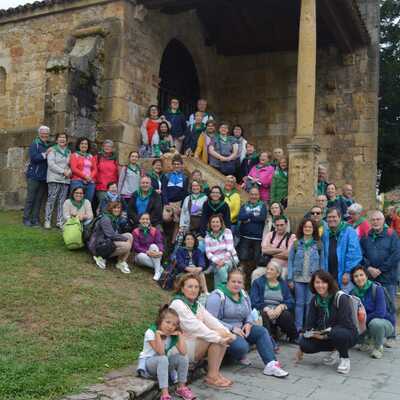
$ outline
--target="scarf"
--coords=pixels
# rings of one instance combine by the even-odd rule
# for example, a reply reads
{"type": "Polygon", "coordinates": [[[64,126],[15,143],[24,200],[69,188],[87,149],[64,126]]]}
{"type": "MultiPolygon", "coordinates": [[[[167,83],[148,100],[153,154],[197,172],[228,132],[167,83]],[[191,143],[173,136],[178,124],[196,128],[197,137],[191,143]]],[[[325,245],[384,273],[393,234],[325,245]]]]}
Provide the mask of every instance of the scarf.
{"type": "Polygon", "coordinates": [[[113,151],[110,155],[108,155],[103,151],[105,150],[101,150],[100,152],[99,150],[99,155],[104,158],[110,160],[116,160],[116,156],[113,151]]]}
{"type": "Polygon", "coordinates": [[[208,233],[210,237],[211,237],[215,240],[220,240],[220,239],[223,235],[224,234],[224,230],[222,228],[221,231],[216,234],[211,230],[207,230],[208,233]]]}
{"type": "Polygon", "coordinates": [[[190,194],[192,201],[195,201],[201,198],[207,196],[202,192],[201,192],[197,194],[193,194],[192,192],[191,196],[190,194]]]}
{"type": "Polygon", "coordinates": [[[336,202],[336,201],[340,199],[337,195],[334,199],[330,200],[328,200],[327,204],[328,208],[334,207],[336,202]]]}
{"type": "Polygon", "coordinates": [[[91,154],[87,152],[76,151],[77,154],[85,158],[90,158],[91,156],[91,154]]]}
{"type": "Polygon", "coordinates": [[[52,147],[56,153],[58,153],[62,156],[66,158],[68,157],[68,155],[72,152],[67,148],[69,147],[65,147],[64,150],[57,144],[53,146],[52,147]]]}
{"type": "Polygon", "coordinates": [[[70,199],[70,200],[73,206],[78,210],[80,210],[83,206],[85,201],[84,197],[80,202],[77,202],[75,199],[71,198],[70,199]]]}
{"type": "Polygon", "coordinates": [[[230,139],[230,137],[228,135],[224,136],[219,133],[218,133],[216,137],[216,140],[219,141],[227,143],[230,139]]]}
{"type": "Polygon", "coordinates": [[[352,226],[355,229],[364,222],[367,218],[365,216],[361,216],[358,221],[354,222],[352,226]]]}
{"type": "Polygon", "coordinates": [[[304,246],[304,250],[307,251],[310,249],[315,242],[315,240],[313,239],[305,240],[303,239],[304,246]]]}
{"type": "Polygon", "coordinates": [[[262,206],[263,202],[259,200],[255,203],[251,203],[249,200],[246,204],[247,207],[251,208],[255,208],[261,206],[262,206]]]}
{"type": "Polygon", "coordinates": [[[154,189],[151,187],[150,186],[148,193],[146,194],[145,195],[140,187],[137,191],[138,195],[138,196],[141,200],[145,200],[151,196],[153,192],[154,189]]]}
{"type": "Polygon", "coordinates": [[[266,280],[266,284],[270,290],[275,290],[273,291],[281,290],[281,285],[279,281],[277,282],[279,283],[275,286],[271,286],[269,282],[267,281],[269,280],[266,280]]]}
{"type": "Polygon", "coordinates": [[[179,293],[175,295],[173,299],[174,300],[178,299],[184,302],[190,309],[194,315],[196,315],[198,310],[199,304],[197,300],[193,303],[192,303],[181,293],[179,293]]]}
{"type": "Polygon", "coordinates": [[[341,232],[345,230],[348,226],[347,222],[341,221],[337,228],[333,230],[334,229],[329,228],[329,237],[335,237],[337,240],[341,233],[341,232]]]}
{"type": "Polygon", "coordinates": [[[130,163],[129,163],[127,167],[127,169],[131,171],[136,174],[140,174],[140,167],[137,165],[136,164],[134,165],[130,163]]]}
{"type": "Polygon", "coordinates": [[[366,293],[371,286],[372,286],[373,282],[369,280],[367,280],[363,287],[360,288],[356,286],[354,287],[353,292],[355,295],[361,299],[363,299],[366,293]]]}
{"type": "Polygon", "coordinates": [[[225,203],[224,201],[220,201],[216,203],[215,203],[212,201],[208,201],[208,204],[210,208],[211,208],[214,213],[218,213],[218,211],[225,203]]]}
{"type": "Polygon", "coordinates": [[[224,189],[223,190],[224,195],[230,200],[231,196],[232,196],[236,193],[238,193],[237,189],[235,188],[234,188],[229,192],[224,189]]]}
{"type": "Polygon", "coordinates": [[[193,126],[194,132],[196,136],[198,136],[203,132],[204,132],[206,128],[205,124],[201,123],[200,127],[196,127],[196,125],[193,126]]]}
{"type": "Polygon", "coordinates": [[[104,215],[108,217],[110,219],[113,226],[116,231],[118,223],[118,219],[119,217],[114,215],[114,214],[107,212],[105,212],[104,215]]]}
{"type": "MultiPolygon", "coordinates": [[[[177,345],[179,337],[176,335],[172,335],[170,336],[171,340],[169,345],[165,350],[165,354],[167,354],[171,349],[177,345]]],[[[157,327],[156,324],[151,324],[149,328],[149,329],[155,333],[157,331],[157,327]]]]}
{"type": "Polygon", "coordinates": [[[333,299],[333,295],[328,295],[328,296],[324,298],[317,294],[316,297],[316,303],[323,311],[327,316],[329,319],[330,313],[330,309],[333,299]]]}
{"type": "Polygon", "coordinates": [[[162,177],[162,172],[159,176],[153,169],[147,174],[151,179],[157,180],[155,181],[160,181],[162,177]]]}
{"type": "Polygon", "coordinates": [[[243,299],[243,294],[241,290],[239,293],[239,300],[235,299],[232,292],[227,288],[226,284],[222,283],[220,283],[217,287],[217,289],[224,293],[224,295],[234,302],[234,303],[239,304],[241,303],[243,299]]]}
{"type": "Polygon", "coordinates": [[[288,171],[286,170],[282,170],[279,166],[276,170],[275,175],[278,177],[287,179],[288,177],[288,171]]]}
{"type": "Polygon", "coordinates": [[[34,145],[35,144],[39,144],[45,147],[46,149],[50,147],[50,144],[47,142],[42,141],[39,136],[37,137],[33,140],[34,145]]]}
{"type": "Polygon", "coordinates": [[[178,109],[175,111],[174,111],[170,108],[168,108],[167,112],[171,114],[177,115],[182,114],[183,114],[181,110],[179,109],[178,109]]]}
{"type": "Polygon", "coordinates": [[[147,237],[150,231],[150,226],[145,226],[141,224],[139,226],[140,231],[143,233],[144,237],[147,237]]]}
{"type": "Polygon", "coordinates": [[[204,183],[201,185],[202,191],[203,192],[205,192],[209,190],[209,186],[208,183],[204,183]]]}
{"type": "Polygon", "coordinates": [[[106,194],[109,200],[114,202],[119,200],[119,196],[118,193],[114,193],[110,192],[108,190],[106,194]]]}
{"type": "Polygon", "coordinates": [[[387,230],[387,226],[384,226],[383,231],[381,232],[377,232],[374,230],[372,230],[372,240],[375,241],[378,239],[381,234],[384,235],[385,235],[385,234],[387,230]]]}
{"type": "Polygon", "coordinates": [[[267,162],[262,164],[260,163],[259,163],[255,166],[257,171],[258,170],[259,170],[265,167],[271,166],[273,164],[269,162],[267,162]]]}
{"type": "Polygon", "coordinates": [[[250,155],[250,156],[246,154],[245,158],[244,159],[244,160],[249,161],[254,161],[258,159],[259,155],[255,152],[254,153],[250,155]]]}

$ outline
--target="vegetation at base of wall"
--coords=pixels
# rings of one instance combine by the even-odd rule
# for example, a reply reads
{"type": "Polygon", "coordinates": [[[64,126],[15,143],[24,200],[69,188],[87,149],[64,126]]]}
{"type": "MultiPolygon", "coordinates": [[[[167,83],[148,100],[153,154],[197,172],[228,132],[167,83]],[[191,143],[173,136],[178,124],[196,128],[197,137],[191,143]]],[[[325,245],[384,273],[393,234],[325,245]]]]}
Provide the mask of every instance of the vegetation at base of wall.
{"type": "Polygon", "coordinates": [[[96,268],[92,259],[85,250],[69,251],[63,246],[60,230],[46,231],[40,228],[27,228],[22,226],[20,213],[1,212],[0,220],[0,400],[39,400],[60,399],[62,395],[76,392],[89,384],[100,382],[103,375],[113,369],[128,365],[136,358],[142,347],[144,330],[154,319],[158,305],[168,300],[168,294],[160,290],[152,280],[152,272],[136,268],[132,274],[124,275],[110,266],[105,272],[96,268]]]}
{"type": "Polygon", "coordinates": [[[380,190],[383,192],[389,191],[400,184],[400,160],[399,156],[400,142],[400,2],[397,0],[381,0],[381,36],[380,59],[380,85],[379,126],[378,164],[382,174],[380,185],[380,190]]]}

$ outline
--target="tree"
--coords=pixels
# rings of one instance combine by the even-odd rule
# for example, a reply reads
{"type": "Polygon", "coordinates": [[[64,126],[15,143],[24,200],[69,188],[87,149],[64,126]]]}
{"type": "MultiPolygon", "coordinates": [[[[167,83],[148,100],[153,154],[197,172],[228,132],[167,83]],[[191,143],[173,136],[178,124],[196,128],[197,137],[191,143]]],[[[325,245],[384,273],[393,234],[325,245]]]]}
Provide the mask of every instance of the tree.
{"type": "Polygon", "coordinates": [[[380,92],[379,125],[378,166],[382,173],[380,185],[381,191],[387,191],[393,188],[400,183],[400,71],[400,0],[382,0],[381,4],[380,69],[380,92]]]}

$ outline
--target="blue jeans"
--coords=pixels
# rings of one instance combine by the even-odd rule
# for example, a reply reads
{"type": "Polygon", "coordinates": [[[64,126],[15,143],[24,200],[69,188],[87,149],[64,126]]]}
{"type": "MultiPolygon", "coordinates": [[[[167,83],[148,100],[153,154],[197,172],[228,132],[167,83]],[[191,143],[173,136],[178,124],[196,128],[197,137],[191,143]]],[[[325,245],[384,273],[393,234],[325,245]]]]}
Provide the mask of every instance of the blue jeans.
{"type": "MultiPolygon", "coordinates": [[[[397,285],[393,284],[382,284],[383,287],[386,288],[387,291],[390,296],[391,299],[394,306],[396,307],[397,301],[397,285]]],[[[395,338],[396,336],[396,328],[397,320],[396,315],[397,313],[395,312],[393,316],[394,316],[394,322],[395,331],[391,338],[395,338]]]]}
{"type": "Polygon", "coordinates": [[[72,192],[76,187],[80,187],[84,188],[85,194],[85,199],[90,200],[88,201],[92,202],[95,194],[95,183],[91,182],[87,184],[80,180],[71,180],[70,187],[70,191],[72,192]]]}
{"type": "Polygon", "coordinates": [[[307,315],[309,303],[310,303],[312,295],[308,283],[294,282],[295,288],[295,299],[296,303],[295,310],[295,322],[296,328],[298,332],[303,329],[303,325],[306,314],[307,315]]]}
{"type": "Polygon", "coordinates": [[[250,349],[250,345],[255,344],[258,352],[264,363],[266,365],[271,361],[276,359],[274,354],[272,341],[267,329],[261,326],[253,325],[249,335],[247,338],[242,337],[238,336],[230,345],[227,349],[226,354],[231,357],[235,360],[240,360],[244,358],[250,349]]]}

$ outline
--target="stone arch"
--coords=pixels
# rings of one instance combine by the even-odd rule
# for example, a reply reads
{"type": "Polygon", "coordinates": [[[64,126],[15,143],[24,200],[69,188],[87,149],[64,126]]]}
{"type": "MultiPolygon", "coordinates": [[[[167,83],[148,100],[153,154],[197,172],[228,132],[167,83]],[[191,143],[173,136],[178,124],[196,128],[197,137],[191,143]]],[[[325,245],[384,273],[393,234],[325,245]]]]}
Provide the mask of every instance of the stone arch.
{"type": "Polygon", "coordinates": [[[170,98],[175,96],[181,100],[183,110],[187,115],[194,110],[197,99],[200,97],[200,82],[196,66],[194,61],[192,55],[184,44],[179,40],[174,38],[166,45],[161,58],[159,74],[160,84],[158,98],[161,109],[165,109],[170,98]]]}
{"type": "Polygon", "coordinates": [[[5,68],[0,66],[0,95],[5,95],[6,89],[7,72],[6,72],[5,68]]]}

